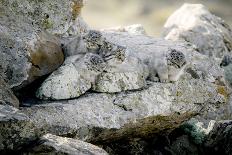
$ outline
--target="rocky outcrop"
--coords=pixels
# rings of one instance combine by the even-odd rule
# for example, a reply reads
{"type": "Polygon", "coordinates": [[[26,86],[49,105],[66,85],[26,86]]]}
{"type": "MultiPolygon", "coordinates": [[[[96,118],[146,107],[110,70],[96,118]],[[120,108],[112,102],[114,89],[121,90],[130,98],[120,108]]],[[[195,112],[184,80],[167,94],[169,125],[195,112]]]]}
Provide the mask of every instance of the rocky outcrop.
{"type": "Polygon", "coordinates": [[[230,154],[230,138],[230,121],[220,123],[224,119],[231,120],[230,81],[231,66],[227,58],[221,60],[223,54],[231,52],[231,32],[222,20],[212,15],[201,5],[185,5],[171,17],[166,24],[165,39],[146,36],[143,31],[142,27],[138,25],[101,31],[89,30],[79,15],[83,4],[82,0],[70,0],[66,1],[56,0],[34,1],[2,0],[0,6],[0,73],[3,77],[0,82],[0,154],[9,154],[13,153],[30,154],[107,154],[104,150],[87,143],[89,142],[102,147],[110,154],[207,154],[214,152],[230,154]],[[27,95],[23,92],[17,91],[21,102],[20,111],[9,105],[18,106],[18,102],[10,88],[16,90],[25,86],[38,78],[52,72],[42,83],[38,90],[37,87],[40,83],[35,81],[26,92],[34,90],[27,95]],[[34,94],[37,88],[36,97],[34,94]],[[209,123],[208,127],[203,126],[209,123]]]}
{"type": "MultiPolygon", "coordinates": [[[[149,87],[139,91],[121,93],[117,94],[95,93],[87,94],[77,99],[64,101],[49,102],[45,101],[39,102],[32,102],[38,104],[28,108],[23,108],[23,112],[28,115],[38,128],[45,129],[52,134],[61,135],[66,135],[68,134],[77,136],[82,139],[87,139],[91,140],[93,135],[96,131],[94,130],[100,131],[104,129],[119,129],[129,122],[147,117],[161,115],[168,116],[171,114],[178,112],[182,114],[186,112],[197,112],[205,108],[204,112],[207,113],[208,107],[216,105],[223,105],[226,101],[227,96],[219,90],[219,86],[201,80],[193,79],[192,80],[186,79],[173,84],[169,83],[165,84],[159,83],[151,83],[149,87]]],[[[24,103],[26,105],[30,105],[31,101],[30,99],[29,101],[24,103]]]]}
{"type": "Polygon", "coordinates": [[[8,151],[16,152],[18,150],[22,149],[22,147],[30,143],[40,137],[42,132],[38,130],[36,130],[33,124],[28,117],[17,109],[12,107],[8,105],[0,105],[0,153],[3,154],[8,151]]]}
{"type": "Polygon", "coordinates": [[[63,66],[62,66],[48,77],[37,91],[37,97],[41,99],[59,100],[63,99],[67,99],[76,98],[88,91],[95,82],[95,80],[100,73],[101,73],[105,66],[105,64],[101,57],[97,55],[88,53],[84,56],[80,55],[74,56],[67,59],[63,66]]]}
{"type": "Polygon", "coordinates": [[[0,75],[0,104],[6,105],[10,105],[15,107],[19,107],[19,102],[17,98],[12,91],[7,83],[5,83],[5,82],[1,77],[0,75]]]}
{"type": "Polygon", "coordinates": [[[37,145],[32,148],[31,148],[27,150],[29,151],[22,153],[26,155],[43,154],[58,154],[77,155],[108,155],[108,153],[102,149],[98,147],[88,143],[75,139],[68,138],[56,136],[51,134],[47,134],[40,138],[39,142],[38,140],[38,145],[37,145]]]}
{"type": "Polygon", "coordinates": [[[63,63],[64,59],[60,41],[55,35],[63,36],[83,33],[86,29],[85,25],[79,16],[81,8],[84,5],[82,0],[75,1],[71,0],[65,2],[60,0],[52,1],[49,0],[45,1],[33,1],[27,0],[22,2],[17,0],[2,0],[0,4],[0,72],[8,84],[12,87],[20,88],[30,83],[39,77],[47,74],[53,71],[63,63]]]}
{"type": "Polygon", "coordinates": [[[231,52],[232,48],[232,32],[230,28],[222,19],[211,14],[207,9],[207,8],[200,4],[184,4],[183,6],[170,16],[164,26],[164,31],[163,35],[165,39],[177,41],[175,40],[184,40],[191,43],[195,44],[199,50],[199,52],[205,55],[211,56],[219,58],[222,58],[224,54],[231,52]]]}

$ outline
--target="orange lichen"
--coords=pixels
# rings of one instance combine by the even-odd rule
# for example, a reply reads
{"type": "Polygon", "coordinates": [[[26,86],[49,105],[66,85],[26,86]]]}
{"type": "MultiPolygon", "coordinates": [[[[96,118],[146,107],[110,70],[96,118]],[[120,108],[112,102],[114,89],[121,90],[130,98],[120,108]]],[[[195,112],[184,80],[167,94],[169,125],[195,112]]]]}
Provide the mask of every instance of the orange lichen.
{"type": "Polygon", "coordinates": [[[226,87],[224,86],[217,86],[217,92],[222,95],[223,95],[227,100],[229,96],[229,94],[226,87]]]}
{"type": "Polygon", "coordinates": [[[74,20],[80,15],[82,7],[83,7],[83,0],[77,0],[79,1],[74,1],[71,8],[72,8],[72,19],[74,20]]]}

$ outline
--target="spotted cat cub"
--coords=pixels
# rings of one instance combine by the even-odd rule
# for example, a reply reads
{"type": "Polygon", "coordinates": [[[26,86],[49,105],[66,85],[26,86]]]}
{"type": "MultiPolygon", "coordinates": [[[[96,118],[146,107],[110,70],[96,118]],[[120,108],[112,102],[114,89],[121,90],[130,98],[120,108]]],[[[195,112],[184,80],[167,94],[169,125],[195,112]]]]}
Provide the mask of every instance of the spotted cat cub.
{"type": "Polygon", "coordinates": [[[86,45],[86,47],[88,51],[89,52],[93,53],[97,53],[100,49],[103,44],[103,43],[105,39],[102,35],[100,31],[94,30],[90,30],[84,37],[83,35],[83,39],[86,45]]]}
{"type": "Polygon", "coordinates": [[[114,59],[118,61],[123,62],[125,60],[125,56],[126,48],[122,46],[118,45],[115,44],[107,41],[104,41],[103,44],[100,49],[98,53],[98,54],[102,56],[105,61],[110,61],[108,60],[114,59]]]}

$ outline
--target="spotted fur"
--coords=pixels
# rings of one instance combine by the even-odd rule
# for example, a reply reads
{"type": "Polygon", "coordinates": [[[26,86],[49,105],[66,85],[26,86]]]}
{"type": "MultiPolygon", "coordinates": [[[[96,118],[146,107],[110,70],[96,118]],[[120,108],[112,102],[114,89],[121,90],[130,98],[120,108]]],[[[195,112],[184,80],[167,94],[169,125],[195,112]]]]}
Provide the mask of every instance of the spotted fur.
{"type": "Polygon", "coordinates": [[[105,64],[104,60],[98,55],[94,54],[86,54],[84,58],[85,60],[84,62],[87,67],[87,68],[89,71],[102,72],[104,70],[105,64]]]}
{"type": "Polygon", "coordinates": [[[186,61],[185,55],[181,52],[174,49],[172,49],[171,52],[168,53],[167,58],[167,64],[170,66],[174,66],[174,67],[179,69],[180,68],[184,66],[187,62],[186,61]]]}
{"type": "Polygon", "coordinates": [[[103,44],[104,39],[105,40],[100,31],[92,30],[90,30],[84,37],[83,35],[83,39],[86,44],[87,49],[90,50],[98,51],[103,44]]]}

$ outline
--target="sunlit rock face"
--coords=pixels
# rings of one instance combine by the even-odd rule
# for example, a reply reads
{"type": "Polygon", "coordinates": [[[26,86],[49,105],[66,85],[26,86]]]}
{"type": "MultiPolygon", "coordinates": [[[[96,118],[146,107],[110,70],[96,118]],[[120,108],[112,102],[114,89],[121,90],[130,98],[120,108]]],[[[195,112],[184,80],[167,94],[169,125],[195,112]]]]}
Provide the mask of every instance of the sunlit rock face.
{"type": "Polygon", "coordinates": [[[216,57],[221,59],[225,53],[231,52],[232,48],[232,32],[230,27],[226,24],[224,20],[210,13],[207,8],[200,4],[185,4],[170,16],[166,22],[164,26],[164,30],[163,37],[169,40],[184,40],[191,43],[195,44],[198,48],[200,53],[210,56],[216,57]]]}

